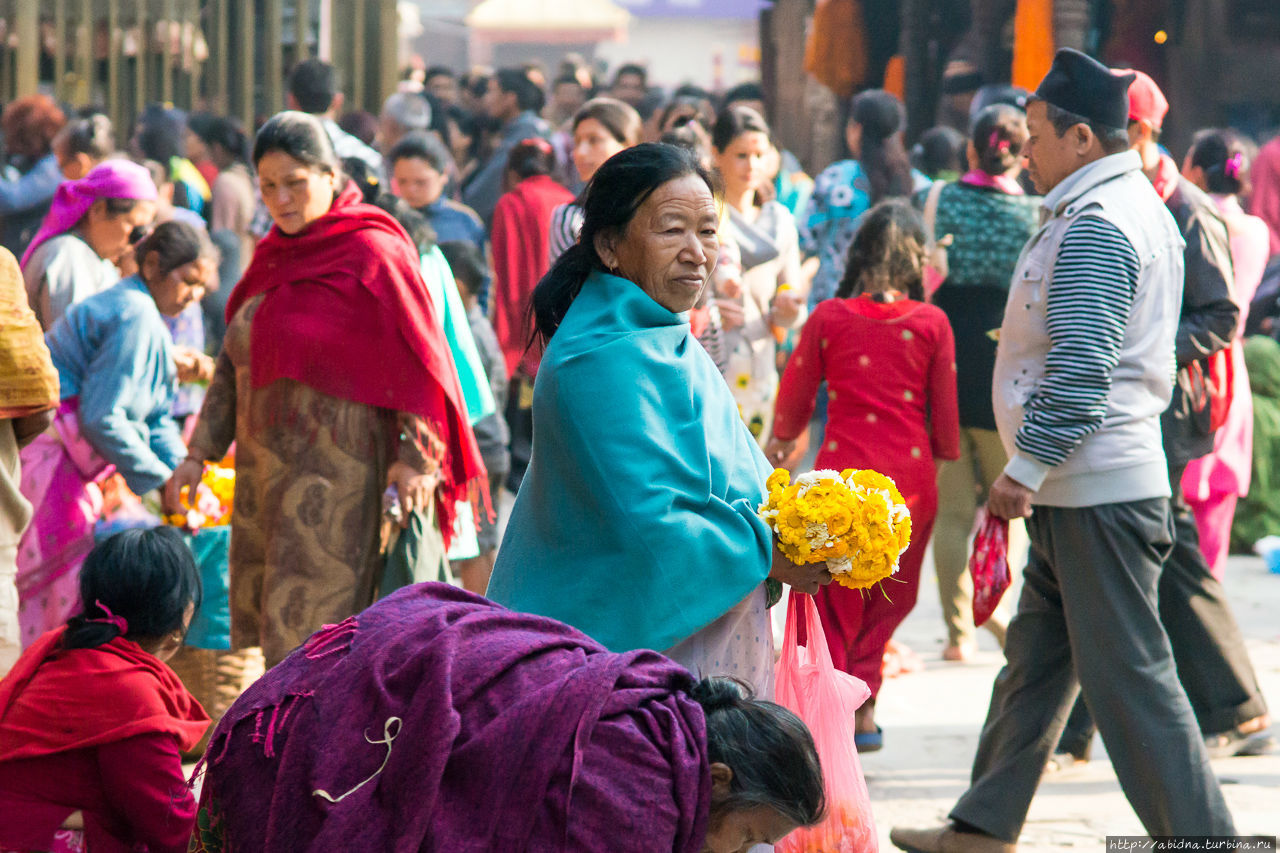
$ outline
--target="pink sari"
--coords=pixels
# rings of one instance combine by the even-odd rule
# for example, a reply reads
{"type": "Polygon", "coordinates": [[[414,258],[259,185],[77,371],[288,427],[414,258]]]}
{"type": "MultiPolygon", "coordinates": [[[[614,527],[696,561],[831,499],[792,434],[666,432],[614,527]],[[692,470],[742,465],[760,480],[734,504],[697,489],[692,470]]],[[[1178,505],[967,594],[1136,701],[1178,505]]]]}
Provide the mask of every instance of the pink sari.
{"type": "Polygon", "coordinates": [[[52,427],[21,451],[21,492],[37,510],[19,544],[17,562],[17,585],[20,602],[19,621],[23,648],[27,647],[42,634],[62,624],[80,609],[78,583],[80,567],[94,543],[94,527],[104,505],[99,485],[115,468],[103,460],[80,434],[77,398],[63,400],[52,427]]]}

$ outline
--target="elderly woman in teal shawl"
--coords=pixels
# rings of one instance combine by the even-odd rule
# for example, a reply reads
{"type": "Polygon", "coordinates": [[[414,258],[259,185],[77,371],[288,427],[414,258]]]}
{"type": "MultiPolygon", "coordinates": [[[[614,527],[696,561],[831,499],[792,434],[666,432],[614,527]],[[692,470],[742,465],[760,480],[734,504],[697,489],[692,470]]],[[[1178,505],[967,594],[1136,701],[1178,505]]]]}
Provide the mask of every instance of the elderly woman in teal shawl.
{"type": "Polygon", "coordinates": [[[771,468],[747,430],[715,364],[690,333],[687,312],[699,299],[718,255],[718,212],[710,178],[688,151],[646,143],[617,154],[599,168],[585,194],[582,235],[539,284],[532,299],[537,329],[546,346],[534,392],[534,452],[496,561],[488,596],[507,607],[559,619],[587,633],[612,651],[659,649],[700,676],[735,675],[768,694],[773,662],[765,582],[769,577],[810,593],[831,579],[823,566],[796,566],[778,552],[770,528],[756,515],[771,468]]]}

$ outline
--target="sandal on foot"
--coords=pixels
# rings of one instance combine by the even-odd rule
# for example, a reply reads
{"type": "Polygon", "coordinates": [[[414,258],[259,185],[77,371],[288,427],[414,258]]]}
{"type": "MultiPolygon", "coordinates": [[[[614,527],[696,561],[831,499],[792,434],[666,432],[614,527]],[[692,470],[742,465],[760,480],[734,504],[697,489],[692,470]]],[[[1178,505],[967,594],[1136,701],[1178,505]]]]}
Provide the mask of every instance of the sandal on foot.
{"type": "Polygon", "coordinates": [[[1088,763],[1089,759],[1079,756],[1067,751],[1057,751],[1049,758],[1044,769],[1044,775],[1061,773],[1082,767],[1088,763]]]}
{"type": "Polygon", "coordinates": [[[883,730],[878,724],[874,732],[856,732],[854,737],[855,743],[855,747],[858,753],[866,753],[878,751],[883,748],[883,730]]]}
{"type": "Polygon", "coordinates": [[[1234,757],[1246,757],[1272,754],[1280,749],[1280,742],[1267,730],[1245,734],[1233,729],[1226,732],[1205,737],[1205,745],[1211,759],[1234,757]]]}

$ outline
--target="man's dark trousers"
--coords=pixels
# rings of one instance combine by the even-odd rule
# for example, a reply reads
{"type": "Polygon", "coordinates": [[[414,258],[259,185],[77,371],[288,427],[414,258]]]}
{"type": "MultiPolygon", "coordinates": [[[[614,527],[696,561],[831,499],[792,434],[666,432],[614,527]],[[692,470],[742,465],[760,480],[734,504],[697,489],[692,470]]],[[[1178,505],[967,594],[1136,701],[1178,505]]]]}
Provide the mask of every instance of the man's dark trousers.
{"type": "Polygon", "coordinates": [[[1072,704],[1081,691],[1098,712],[1099,726],[1119,782],[1147,832],[1152,835],[1235,835],[1232,820],[1211,767],[1194,713],[1178,679],[1173,654],[1158,613],[1157,589],[1163,565],[1173,545],[1173,522],[1168,499],[1160,498],[1082,508],[1036,506],[1027,524],[1032,546],[1018,610],[1008,629],[1005,666],[997,678],[974,764],[971,786],[954,807],[950,816],[1005,841],[1016,842],[1047,759],[1061,734],[1072,704]]]}

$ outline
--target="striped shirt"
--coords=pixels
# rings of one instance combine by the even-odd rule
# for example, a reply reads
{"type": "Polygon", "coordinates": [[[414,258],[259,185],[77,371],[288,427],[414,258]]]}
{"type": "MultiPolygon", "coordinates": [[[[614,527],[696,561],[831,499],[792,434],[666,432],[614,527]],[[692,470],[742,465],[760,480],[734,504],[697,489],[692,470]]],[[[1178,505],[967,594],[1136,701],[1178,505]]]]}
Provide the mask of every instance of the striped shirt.
{"type": "Polygon", "coordinates": [[[563,253],[577,241],[583,220],[583,209],[576,201],[555,207],[552,213],[549,230],[549,262],[552,266],[563,253]]]}
{"type": "Polygon", "coordinates": [[[1141,266],[1137,252],[1118,227],[1099,216],[1083,215],[1070,225],[1062,240],[1046,296],[1047,331],[1052,344],[1045,363],[1045,375],[1025,405],[1023,422],[1014,441],[1018,449],[1053,467],[1062,463],[1085,437],[1098,430],[1105,418],[1113,371],[1119,362],[1141,266]]]}

